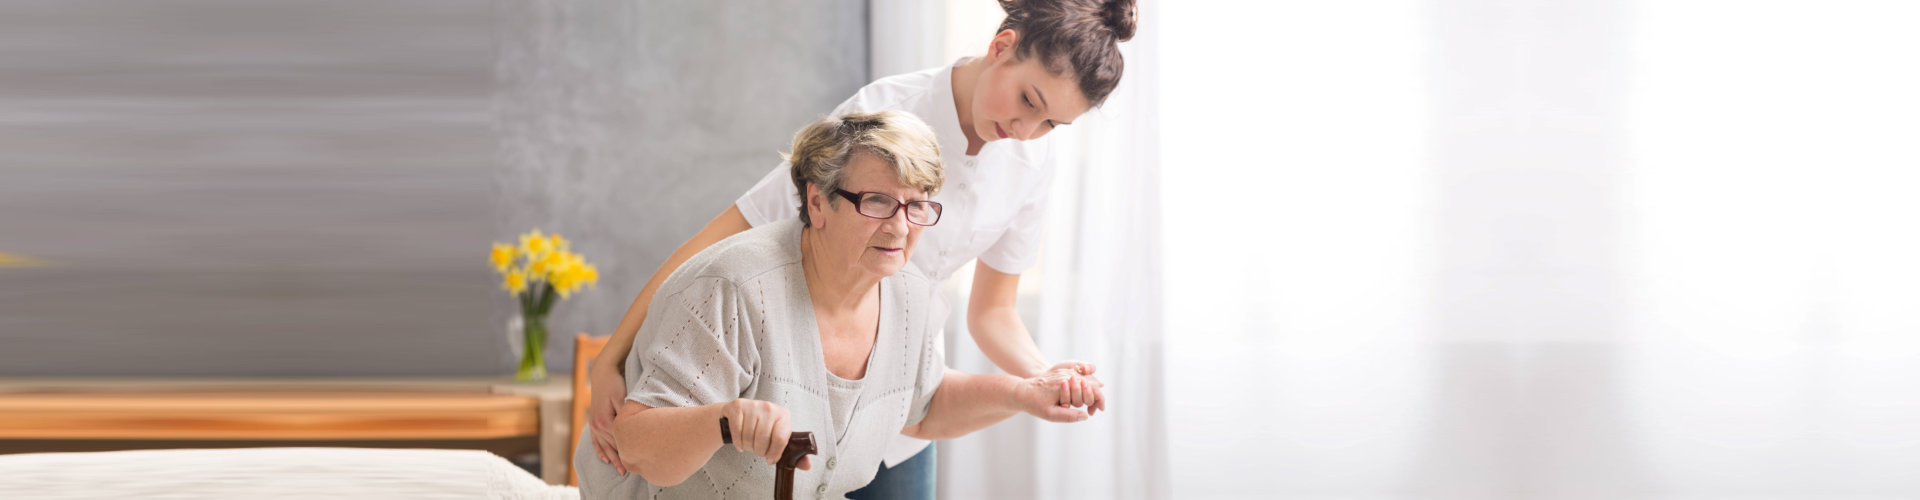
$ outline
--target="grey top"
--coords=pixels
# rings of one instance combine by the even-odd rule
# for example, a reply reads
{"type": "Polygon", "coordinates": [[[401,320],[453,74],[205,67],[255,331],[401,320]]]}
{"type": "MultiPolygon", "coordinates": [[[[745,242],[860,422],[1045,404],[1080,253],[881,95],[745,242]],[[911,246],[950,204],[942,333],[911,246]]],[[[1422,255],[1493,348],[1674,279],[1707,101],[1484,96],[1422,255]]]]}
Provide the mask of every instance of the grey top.
{"type": "Polygon", "coordinates": [[[841,378],[829,372],[828,380],[831,420],[837,433],[844,435],[846,431],[854,405],[858,402],[862,385],[861,380],[852,380],[841,378]]]}
{"type": "MultiPolygon", "coordinates": [[[[748,230],[714,244],[682,265],[659,288],[627,359],[628,399],[652,407],[690,407],[747,398],[777,403],[792,412],[792,431],[812,431],[821,451],[811,459],[812,471],[795,471],[795,498],[838,498],[869,483],[877,471],[885,448],[902,429],[923,419],[944,373],[944,359],[928,318],[931,284],[911,265],[881,281],[879,331],[864,378],[854,384],[829,382],[836,377],[827,370],[801,264],[799,220],[789,219],[748,230]],[[835,412],[833,393],[844,392],[850,406],[835,412]]],[[[768,499],[772,494],[775,469],[756,456],[724,446],[700,470],[679,485],[663,488],[649,484],[635,472],[623,476],[596,456],[585,432],[573,457],[583,496],[590,499],[768,499]]]]}

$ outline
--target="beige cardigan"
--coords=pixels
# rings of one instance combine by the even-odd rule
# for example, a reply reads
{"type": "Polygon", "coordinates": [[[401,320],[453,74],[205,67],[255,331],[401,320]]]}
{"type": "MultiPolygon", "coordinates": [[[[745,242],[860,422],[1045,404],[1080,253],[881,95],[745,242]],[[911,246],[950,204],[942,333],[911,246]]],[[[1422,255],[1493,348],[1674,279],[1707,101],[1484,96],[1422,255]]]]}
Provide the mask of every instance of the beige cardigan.
{"type": "MultiPolygon", "coordinates": [[[[929,318],[932,284],[911,265],[881,282],[880,332],[843,434],[836,432],[829,401],[829,377],[801,265],[799,220],[789,219],[742,232],[717,243],[690,259],[666,280],[657,293],[627,359],[629,399],[651,407],[684,407],[720,403],[739,398],[769,401],[787,408],[793,417],[792,431],[812,431],[821,448],[810,471],[795,471],[795,498],[838,498],[869,483],[877,471],[885,448],[903,427],[918,423],[924,416],[946,367],[929,318]]],[[[723,446],[698,473],[672,488],[650,485],[635,472],[623,476],[596,456],[585,432],[573,457],[584,499],[763,499],[771,497],[775,470],[758,457],[723,446]]]]}

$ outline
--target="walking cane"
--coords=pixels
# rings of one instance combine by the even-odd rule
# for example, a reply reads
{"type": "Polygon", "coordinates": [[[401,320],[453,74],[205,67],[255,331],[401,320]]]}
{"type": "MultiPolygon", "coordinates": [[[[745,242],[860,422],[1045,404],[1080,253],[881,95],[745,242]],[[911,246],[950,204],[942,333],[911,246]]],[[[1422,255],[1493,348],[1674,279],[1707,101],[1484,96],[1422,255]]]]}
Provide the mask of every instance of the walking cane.
{"type": "MultiPolygon", "coordinates": [[[[777,463],[776,482],[774,496],[776,500],[792,500],[793,473],[800,460],[806,456],[816,454],[817,449],[810,432],[792,432],[785,448],[777,463]]],[[[730,426],[727,417],[720,417],[719,422],[723,444],[731,444],[730,426]]]]}

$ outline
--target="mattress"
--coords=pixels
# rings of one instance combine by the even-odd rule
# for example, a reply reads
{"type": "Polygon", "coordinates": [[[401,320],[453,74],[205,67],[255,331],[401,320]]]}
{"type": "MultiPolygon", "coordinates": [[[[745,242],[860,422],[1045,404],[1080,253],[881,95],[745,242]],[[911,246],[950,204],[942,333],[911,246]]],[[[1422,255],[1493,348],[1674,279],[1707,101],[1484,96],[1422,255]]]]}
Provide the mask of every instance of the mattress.
{"type": "Polygon", "coordinates": [[[332,448],[245,448],[241,449],[189,449],[0,455],[0,498],[69,499],[96,498],[184,499],[347,498],[358,500],[392,498],[431,499],[578,499],[577,488],[549,485],[497,455],[477,450],[332,448]]]}

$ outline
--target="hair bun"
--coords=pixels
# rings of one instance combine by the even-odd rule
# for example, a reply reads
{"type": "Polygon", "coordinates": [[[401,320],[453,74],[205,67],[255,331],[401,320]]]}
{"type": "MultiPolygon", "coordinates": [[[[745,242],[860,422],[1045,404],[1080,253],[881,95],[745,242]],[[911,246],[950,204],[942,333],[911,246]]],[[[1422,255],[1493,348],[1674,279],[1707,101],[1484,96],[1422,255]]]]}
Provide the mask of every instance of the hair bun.
{"type": "Polygon", "coordinates": [[[1134,36],[1137,25],[1137,8],[1134,0],[1106,0],[1102,16],[1105,24],[1114,34],[1117,41],[1128,41],[1134,36]]]}

